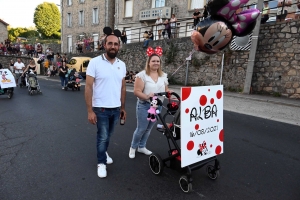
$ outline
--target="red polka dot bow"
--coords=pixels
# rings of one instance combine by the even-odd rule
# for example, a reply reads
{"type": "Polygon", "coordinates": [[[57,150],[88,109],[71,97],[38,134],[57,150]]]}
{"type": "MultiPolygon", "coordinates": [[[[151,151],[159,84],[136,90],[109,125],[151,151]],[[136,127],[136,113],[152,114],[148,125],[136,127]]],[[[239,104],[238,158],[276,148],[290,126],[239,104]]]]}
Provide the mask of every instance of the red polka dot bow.
{"type": "Polygon", "coordinates": [[[149,57],[154,54],[157,54],[158,56],[162,56],[163,52],[162,48],[159,46],[154,49],[152,47],[148,47],[146,52],[148,57],[149,57]]]}

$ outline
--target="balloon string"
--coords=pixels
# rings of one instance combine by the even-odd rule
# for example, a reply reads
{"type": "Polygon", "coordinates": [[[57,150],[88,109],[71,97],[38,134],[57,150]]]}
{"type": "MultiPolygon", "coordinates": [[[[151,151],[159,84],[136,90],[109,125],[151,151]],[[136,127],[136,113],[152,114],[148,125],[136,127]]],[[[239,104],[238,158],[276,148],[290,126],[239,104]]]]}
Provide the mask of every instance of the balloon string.
{"type": "MultiPolygon", "coordinates": [[[[185,65],[184,63],[183,65],[179,66],[175,71],[173,74],[172,73],[170,77],[172,77],[181,67],[185,65]]],[[[194,54],[195,50],[194,48],[190,53],[189,57],[190,57],[194,54]]]]}

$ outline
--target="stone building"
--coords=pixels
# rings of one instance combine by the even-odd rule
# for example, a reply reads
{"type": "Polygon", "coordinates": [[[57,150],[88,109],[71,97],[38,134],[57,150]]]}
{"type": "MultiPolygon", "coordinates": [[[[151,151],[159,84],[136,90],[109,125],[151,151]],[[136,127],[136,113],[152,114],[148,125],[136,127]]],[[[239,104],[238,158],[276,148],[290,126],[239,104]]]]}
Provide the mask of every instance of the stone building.
{"type": "MultiPolygon", "coordinates": [[[[208,0],[179,0],[181,1],[173,0],[147,0],[143,1],[133,0],[115,0],[115,26],[120,30],[126,30],[128,41],[128,43],[134,42],[143,41],[143,35],[144,31],[151,29],[153,30],[155,36],[154,40],[157,39],[157,26],[155,26],[155,21],[159,15],[163,20],[171,18],[171,14],[175,14],[177,21],[177,26],[175,34],[175,37],[189,37],[192,30],[193,24],[193,20],[192,18],[195,8],[199,9],[202,14],[207,1],[208,0]]],[[[247,8],[248,6],[252,8],[256,8],[257,0],[249,0],[249,1],[242,10],[247,8]]],[[[277,8],[276,10],[272,9],[270,13],[277,13],[277,8]]]]}
{"type": "Polygon", "coordinates": [[[61,0],[61,4],[62,30],[62,45],[61,43],[62,52],[75,53],[76,51],[76,43],[79,41],[83,42],[84,38],[90,38],[94,41],[93,48],[97,50],[99,38],[103,35],[103,27],[108,26],[113,27],[114,23],[114,19],[115,1],[113,0],[61,0]]]}
{"type": "Polygon", "coordinates": [[[144,40],[142,36],[145,30],[152,29],[156,38],[157,34],[155,22],[159,15],[163,20],[171,18],[171,14],[174,14],[178,21],[176,25],[177,25],[176,36],[183,37],[189,36],[192,29],[193,21],[192,17],[195,8],[199,8],[202,13],[207,0],[146,0],[142,1],[136,0],[116,0],[115,3],[116,12],[115,19],[115,26],[120,30],[126,30],[128,41],[128,43],[144,40]]]}
{"type": "Polygon", "coordinates": [[[7,27],[9,24],[4,21],[0,19],[0,42],[3,42],[4,44],[4,40],[8,39],[8,32],[7,27]]]}

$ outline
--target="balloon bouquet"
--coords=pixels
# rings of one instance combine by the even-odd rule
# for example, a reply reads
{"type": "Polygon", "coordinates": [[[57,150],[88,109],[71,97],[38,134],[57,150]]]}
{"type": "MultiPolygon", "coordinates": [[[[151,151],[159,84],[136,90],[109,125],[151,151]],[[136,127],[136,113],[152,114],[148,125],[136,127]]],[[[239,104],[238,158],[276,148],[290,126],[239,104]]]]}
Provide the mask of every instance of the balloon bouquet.
{"type": "Polygon", "coordinates": [[[196,30],[191,33],[191,39],[194,44],[195,50],[203,52],[209,54],[213,54],[218,52],[224,49],[231,41],[234,35],[240,37],[248,35],[254,28],[256,24],[256,20],[260,13],[259,9],[248,9],[241,12],[237,14],[236,11],[241,7],[246,4],[249,0],[209,0],[206,6],[207,11],[209,12],[210,16],[199,22],[196,27],[196,30]]]}

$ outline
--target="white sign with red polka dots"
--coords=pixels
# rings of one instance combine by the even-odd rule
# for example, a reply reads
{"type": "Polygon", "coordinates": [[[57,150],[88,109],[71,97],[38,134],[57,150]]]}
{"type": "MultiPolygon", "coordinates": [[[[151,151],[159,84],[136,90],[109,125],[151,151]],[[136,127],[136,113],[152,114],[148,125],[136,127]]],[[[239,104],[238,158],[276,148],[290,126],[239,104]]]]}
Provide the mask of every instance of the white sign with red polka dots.
{"type": "Polygon", "coordinates": [[[181,167],[184,167],[223,153],[223,141],[224,137],[223,124],[223,85],[219,85],[215,86],[186,87],[181,88],[182,99],[181,106],[181,167]]]}

